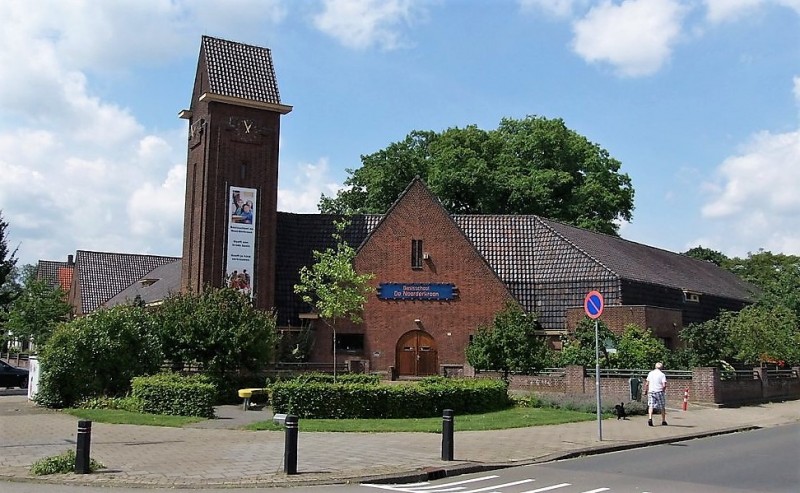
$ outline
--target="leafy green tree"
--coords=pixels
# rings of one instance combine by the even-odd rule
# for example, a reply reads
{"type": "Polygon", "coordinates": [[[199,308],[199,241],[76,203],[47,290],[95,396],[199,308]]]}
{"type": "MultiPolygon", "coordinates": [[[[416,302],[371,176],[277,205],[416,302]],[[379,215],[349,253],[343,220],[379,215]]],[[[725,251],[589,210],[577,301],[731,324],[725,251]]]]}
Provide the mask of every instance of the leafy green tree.
{"type": "Polygon", "coordinates": [[[310,304],[323,321],[331,327],[333,333],[334,363],[334,380],[336,376],[336,321],[345,318],[356,324],[362,321],[363,308],[371,289],[369,282],[374,276],[373,274],[358,274],[354,266],[356,251],[344,240],[343,233],[350,222],[340,221],[335,223],[335,231],[332,236],[336,243],[336,247],[330,247],[323,251],[313,251],[315,262],[311,267],[305,266],[300,270],[300,282],[294,286],[294,290],[306,303],[310,304]]]}
{"type": "Polygon", "coordinates": [[[668,357],[669,351],[661,340],[654,336],[651,330],[640,327],[634,324],[629,324],[625,328],[616,345],[617,352],[616,359],[618,368],[639,369],[652,368],[656,362],[665,361],[668,357]]]}
{"type": "Polygon", "coordinates": [[[682,253],[685,255],[700,260],[711,262],[718,266],[722,266],[730,260],[721,252],[699,246],[698,246],[682,253]]]}
{"type": "Polygon", "coordinates": [[[688,346],[691,351],[693,366],[718,366],[720,360],[732,359],[734,354],[728,332],[728,328],[736,316],[735,312],[722,311],[716,318],[700,323],[691,324],[681,330],[680,337],[688,346]]]}
{"type": "Polygon", "coordinates": [[[749,253],[747,258],[733,258],[724,263],[723,266],[743,279],[757,286],[763,290],[769,290],[782,281],[781,274],[795,274],[792,278],[797,280],[800,269],[800,257],[794,255],[776,254],[768,251],[760,250],[756,253],[749,253]]]}
{"type": "Polygon", "coordinates": [[[213,379],[218,385],[225,381],[228,374],[236,375],[249,370],[258,370],[271,360],[276,338],[276,324],[274,315],[255,309],[247,296],[232,288],[207,288],[201,293],[182,293],[167,297],[152,314],[160,336],[166,358],[174,363],[177,368],[187,364],[199,364],[202,372],[213,379]]]}
{"type": "Polygon", "coordinates": [[[618,234],[618,220],[631,220],[634,193],[629,176],[619,172],[621,164],[604,149],[566,127],[563,120],[529,116],[521,120],[504,118],[496,130],[485,131],[474,126],[448,129],[440,133],[429,131],[412,131],[403,141],[390,144],[387,148],[361,157],[362,168],[348,170],[347,189],[339,191],[335,197],[322,196],[319,206],[320,212],[345,214],[356,213],[384,213],[413,179],[420,175],[450,213],[517,214],[536,214],[600,232],[618,234]]]}
{"type": "Polygon", "coordinates": [[[17,250],[8,250],[7,233],[8,223],[3,220],[2,212],[0,209],[0,343],[5,346],[7,336],[5,326],[6,319],[9,306],[18,293],[18,288],[14,282],[15,278],[14,273],[16,262],[16,254],[17,250]]]}
{"type": "Polygon", "coordinates": [[[508,303],[504,309],[496,315],[491,325],[480,325],[466,350],[467,361],[478,370],[494,370],[502,372],[504,381],[508,381],[510,372],[530,374],[545,368],[551,359],[545,338],[534,332],[539,328],[536,316],[526,314],[517,303],[508,303]]]}
{"type": "Polygon", "coordinates": [[[20,295],[11,303],[5,328],[17,338],[29,339],[36,343],[38,347],[44,346],[59,323],[67,321],[72,312],[72,307],[66,300],[66,293],[59,287],[53,287],[44,281],[33,278],[28,278],[20,295]]]}
{"type": "Polygon", "coordinates": [[[156,373],[163,359],[161,348],[153,327],[152,319],[144,309],[131,306],[119,306],[108,309],[101,309],[86,317],[82,317],[60,325],[54,330],[47,343],[40,351],[39,356],[42,371],[40,377],[36,400],[39,404],[49,407],[70,407],[90,397],[123,395],[129,391],[132,377],[156,373]]]}
{"type": "Polygon", "coordinates": [[[736,352],[734,356],[739,361],[750,364],[758,364],[764,362],[784,361],[792,364],[800,362],[800,331],[798,331],[798,318],[794,312],[785,306],[780,305],[772,306],[755,305],[744,308],[732,319],[728,330],[731,343],[736,352]]]}
{"type": "MultiPolygon", "coordinates": [[[[558,355],[559,366],[580,365],[587,367],[594,367],[596,358],[595,345],[595,321],[585,317],[577,324],[575,332],[562,338],[562,348],[558,355]]],[[[602,320],[597,320],[597,328],[599,343],[600,365],[608,369],[613,366],[612,358],[607,346],[616,346],[617,337],[602,320]]]]}

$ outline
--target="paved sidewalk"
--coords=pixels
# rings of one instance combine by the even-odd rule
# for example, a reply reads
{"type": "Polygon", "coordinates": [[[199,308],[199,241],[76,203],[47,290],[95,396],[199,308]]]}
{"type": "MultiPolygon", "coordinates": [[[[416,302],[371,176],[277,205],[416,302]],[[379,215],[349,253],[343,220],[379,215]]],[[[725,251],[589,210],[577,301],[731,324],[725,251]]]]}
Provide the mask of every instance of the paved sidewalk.
{"type": "Polygon", "coordinates": [[[800,421],[800,401],[721,409],[690,405],[689,411],[668,410],[668,426],[647,427],[646,417],[636,416],[626,420],[606,420],[602,422],[603,440],[599,442],[597,421],[550,426],[483,432],[458,432],[458,415],[455,419],[454,461],[441,461],[441,435],[425,433],[299,433],[298,474],[289,476],[283,473],[284,432],[255,432],[227,429],[253,420],[270,419],[268,411],[244,411],[236,406],[221,409],[222,419],[181,429],[93,423],[91,455],[108,468],[90,475],[60,475],[35,478],[27,472],[33,461],[74,448],[78,420],[72,416],[35,407],[22,396],[0,396],[0,479],[97,485],[179,486],[183,487],[324,484],[393,478],[411,480],[423,479],[430,475],[542,461],[584,453],[593,453],[610,449],[635,447],[757,427],[768,427],[800,421]]]}

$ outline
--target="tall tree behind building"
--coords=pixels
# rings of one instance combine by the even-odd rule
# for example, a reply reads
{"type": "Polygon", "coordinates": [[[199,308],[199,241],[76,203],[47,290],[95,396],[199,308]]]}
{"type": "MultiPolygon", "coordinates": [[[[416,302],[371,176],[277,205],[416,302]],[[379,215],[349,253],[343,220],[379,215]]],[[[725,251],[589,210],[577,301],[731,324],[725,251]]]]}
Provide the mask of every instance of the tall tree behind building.
{"type": "Polygon", "coordinates": [[[602,148],[567,127],[563,120],[529,116],[521,120],[504,118],[496,130],[485,131],[474,126],[448,129],[440,133],[429,131],[412,131],[406,138],[372,154],[361,156],[362,168],[348,170],[347,189],[340,190],[335,197],[322,196],[318,207],[322,213],[384,213],[415,176],[420,176],[449,212],[457,214],[536,214],[599,232],[618,235],[618,221],[632,219],[634,191],[629,176],[620,172],[621,163],[602,148]]]}

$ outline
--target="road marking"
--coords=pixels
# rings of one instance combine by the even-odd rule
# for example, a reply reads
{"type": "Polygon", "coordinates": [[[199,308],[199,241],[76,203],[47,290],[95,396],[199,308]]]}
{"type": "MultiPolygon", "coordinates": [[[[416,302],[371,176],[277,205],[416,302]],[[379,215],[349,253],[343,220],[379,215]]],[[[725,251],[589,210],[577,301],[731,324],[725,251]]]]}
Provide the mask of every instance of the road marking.
{"type": "Polygon", "coordinates": [[[529,490],[521,493],[541,493],[546,491],[550,491],[556,489],[568,486],[572,486],[571,485],[570,483],[562,483],[554,485],[536,489],[534,490],[529,490]]]}
{"type": "Polygon", "coordinates": [[[497,475],[490,475],[481,477],[435,485],[430,485],[430,482],[424,482],[400,485],[366,484],[362,484],[362,486],[384,489],[392,491],[414,492],[427,493],[441,492],[462,490],[466,488],[458,485],[467,484],[497,478],[497,475]]]}
{"type": "Polygon", "coordinates": [[[604,487],[605,488],[600,488],[583,492],[581,493],[598,493],[606,491],[610,490],[609,489],[604,487]]]}

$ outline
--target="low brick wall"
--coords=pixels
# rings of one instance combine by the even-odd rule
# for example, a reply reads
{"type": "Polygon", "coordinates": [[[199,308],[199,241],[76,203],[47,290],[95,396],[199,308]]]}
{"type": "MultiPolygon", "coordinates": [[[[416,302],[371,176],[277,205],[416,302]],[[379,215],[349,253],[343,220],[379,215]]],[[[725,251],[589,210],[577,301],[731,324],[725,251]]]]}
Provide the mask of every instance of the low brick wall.
{"type": "MultiPolygon", "coordinates": [[[[759,367],[753,370],[753,378],[722,380],[719,369],[712,367],[694,368],[690,378],[668,377],[667,401],[682,402],[686,391],[689,391],[689,402],[710,403],[720,405],[734,405],[784,399],[800,399],[800,368],[795,368],[791,378],[770,379],[767,371],[759,367]]],[[[595,394],[595,378],[586,376],[584,366],[569,366],[561,373],[545,375],[512,375],[510,381],[510,390],[546,393],[583,394],[595,394]]],[[[601,376],[600,383],[601,394],[608,399],[626,401],[630,399],[631,389],[630,377],[613,377],[601,376]]],[[[643,371],[640,378],[644,379],[647,371],[643,371]]],[[[483,373],[483,377],[494,375],[483,373]]]]}

